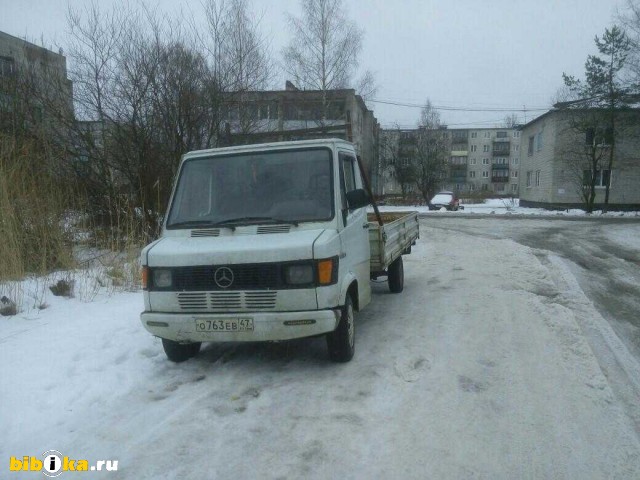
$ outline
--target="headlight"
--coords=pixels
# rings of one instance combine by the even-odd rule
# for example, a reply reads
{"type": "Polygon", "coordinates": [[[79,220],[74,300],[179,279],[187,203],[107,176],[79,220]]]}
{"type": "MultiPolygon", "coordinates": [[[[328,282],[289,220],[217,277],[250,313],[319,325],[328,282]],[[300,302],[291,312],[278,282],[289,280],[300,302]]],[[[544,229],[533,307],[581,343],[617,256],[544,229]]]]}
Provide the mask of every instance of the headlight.
{"type": "Polygon", "coordinates": [[[314,273],[312,265],[308,264],[304,264],[302,265],[292,265],[285,267],[284,274],[285,278],[285,282],[290,285],[303,285],[310,284],[314,283],[314,273]]]}
{"type": "Polygon", "coordinates": [[[153,283],[154,287],[161,288],[169,288],[172,284],[172,278],[171,271],[167,269],[154,269],[153,272],[153,283]]]}

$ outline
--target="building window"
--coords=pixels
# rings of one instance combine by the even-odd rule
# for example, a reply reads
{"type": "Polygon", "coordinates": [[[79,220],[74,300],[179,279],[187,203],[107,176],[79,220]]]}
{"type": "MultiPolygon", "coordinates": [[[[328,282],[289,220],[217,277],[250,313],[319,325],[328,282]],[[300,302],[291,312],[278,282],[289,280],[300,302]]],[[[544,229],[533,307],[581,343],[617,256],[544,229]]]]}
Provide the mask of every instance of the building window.
{"type": "Polygon", "coordinates": [[[471,138],[477,138],[477,132],[472,132],[471,134],[471,138]]]}
{"type": "Polygon", "coordinates": [[[482,184],[481,188],[483,191],[487,191],[488,189],[488,184],[482,184]]]}
{"type": "Polygon", "coordinates": [[[465,156],[452,156],[450,160],[450,163],[453,165],[466,165],[467,163],[467,157],[465,156]]]}
{"type": "Polygon", "coordinates": [[[540,170],[537,170],[535,174],[535,186],[538,187],[540,186],[540,170]]]}
{"type": "Polygon", "coordinates": [[[455,191],[460,191],[464,188],[464,184],[456,184],[455,188],[457,190],[455,191]]]}
{"type": "Polygon", "coordinates": [[[528,140],[528,156],[532,156],[534,151],[534,136],[530,136],[528,140]]]}
{"type": "Polygon", "coordinates": [[[611,128],[601,129],[587,128],[585,136],[585,141],[586,145],[591,146],[606,146],[611,145],[613,138],[612,132],[611,128]]]}
{"type": "Polygon", "coordinates": [[[489,138],[491,137],[491,133],[489,132],[485,132],[484,136],[485,138],[489,138]]]}
{"type": "Polygon", "coordinates": [[[542,132],[539,132],[536,136],[536,151],[538,151],[542,150],[543,146],[543,141],[542,132]]]}
{"type": "Polygon", "coordinates": [[[470,185],[469,183],[469,191],[471,192],[475,191],[475,184],[471,183],[470,185]]]}
{"type": "Polygon", "coordinates": [[[527,171],[526,176],[526,185],[528,188],[532,186],[532,176],[533,172],[531,171],[527,171]]]}
{"type": "Polygon", "coordinates": [[[518,172],[517,170],[513,170],[512,172],[512,176],[513,178],[517,178],[518,176],[518,172]]]}
{"type": "Polygon", "coordinates": [[[483,152],[487,152],[489,151],[489,147],[488,145],[484,145],[483,148],[483,152]]]}
{"type": "Polygon", "coordinates": [[[519,138],[520,136],[520,132],[518,131],[514,131],[513,133],[513,137],[515,138],[519,138]]]}
{"type": "Polygon", "coordinates": [[[487,158],[483,158],[482,163],[484,165],[489,165],[489,159],[487,158]]]}
{"type": "Polygon", "coordinates": [[[516,184],[511,184],[511,189],[512,193],[516,193],[518,188],[518,185],[516,184]]]}
{"type": "Polygon", "coordinates": [[[470,171],[469,173],[469,177],[471,178],[475,178],[476,174],[476,172],[474,171],[470,171]]]}
{"type": "Polygon", "coordinates": [[[13,58],[9,57],[0,57],[0,77],[7,77],[12,76],[15,72],[15,63],[13,58]]]}
{"type": "MultiPolygon", "coordinates": [[[[599,170],[596,172],[595,183],[595,187],[606,187],[608,183],[609,187],[610,185],[611,176],[609,170],[605,169],[606,170],[599,170]]],[[[588,187],[591,183],[591,170],[583,170],[583,185],[588,187]]]]}
{"type": "Polygon", "coordinates": [[[472,158],[471,160],[470,158],[470,165],[476,165],[476,158],[472,158]]]}
{"type": "Polygon", "coordinates": [[[477,150],[477,146],[475,145],[471,145],[471,152],[476,152],[477,150]]]}
{"type": "Polygon", "coordinates": [[[508,165],[508,159],[506,158],[496,158],[493,160],[493,164],[496,165],[508,165]]]}
{"type": "Polygon", "coordinates": [[[514,145],[514,150],[515,152],[519,152],[519,145],[514,145]]]}
{"type": "Polygon", "coordinates": [[[517,158],[512,158],[512,165],[518,165],[519,161],[519,159],[517,158]]]}
{"type": "Polygon", "coordinates": [[[496,133],[496,138],[507,138],[507,134],[508,135],[506,131],[500,131],[496,133]]]}
{"type": "Polygon", "coordinates": [[[485,170],[485,171],[482,172],[482,177],[484,178],[488,178],[489,176],[489,172],[485,170]]]}

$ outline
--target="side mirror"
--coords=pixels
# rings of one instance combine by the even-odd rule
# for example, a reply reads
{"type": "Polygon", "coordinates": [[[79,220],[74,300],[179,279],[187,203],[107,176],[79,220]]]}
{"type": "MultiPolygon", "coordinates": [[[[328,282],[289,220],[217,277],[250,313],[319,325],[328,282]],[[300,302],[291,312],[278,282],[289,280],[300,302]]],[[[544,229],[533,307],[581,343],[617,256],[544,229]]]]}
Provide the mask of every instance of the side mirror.
{"type": "Polygon", "coordinates": [[[364,189],[358,189],[347,192],[346,196],[348,207],[351,211],[352,210],[368,206],[371,202],[370,198],[364,189]]]}

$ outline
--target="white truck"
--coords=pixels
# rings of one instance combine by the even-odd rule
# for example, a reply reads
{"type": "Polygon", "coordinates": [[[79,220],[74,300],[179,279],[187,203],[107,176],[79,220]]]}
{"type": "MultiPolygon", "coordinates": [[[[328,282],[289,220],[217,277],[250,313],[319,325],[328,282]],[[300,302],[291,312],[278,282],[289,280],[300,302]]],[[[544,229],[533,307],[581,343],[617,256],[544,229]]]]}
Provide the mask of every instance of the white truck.
{"type": "Polygon", "coordinates": [[[160,238],[143,249],[141,254],[145,310],[141,315],[141,323],[152,334],[161,338],[166,355],[171,361],[180,362],[197,355],[202,342],[279,341],[325,334],[331,361],[346,362],[353,358],[355,343],[354,311],[362,310],[371,300],[370,280],[386,274],[391,292],[402,292],[404,279],[402,254],[409,254],[419,235],[417,212],[385,214],[389,223],[384,224],[378,209],[368,220],[367,207],[370,203],[368,183],[351,143],[337,139],[322,139],[220,148],[186,153],[181,163],[160,238]]]}

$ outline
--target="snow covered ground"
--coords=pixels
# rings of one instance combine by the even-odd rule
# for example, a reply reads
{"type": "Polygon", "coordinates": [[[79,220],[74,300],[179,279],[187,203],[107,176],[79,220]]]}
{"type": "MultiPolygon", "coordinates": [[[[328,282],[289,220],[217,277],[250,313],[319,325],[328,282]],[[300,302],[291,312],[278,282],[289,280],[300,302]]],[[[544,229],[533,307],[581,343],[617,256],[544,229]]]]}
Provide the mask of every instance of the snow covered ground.
{"type": "MultiPolygon", "coordinates": [[[[585,211],[580,209],[574,209],[554,211],[540,208],[519,207],[519,199],[504,199],[496,198],[494,199],[488,199],[483,203],[462,203],[465,209],[454,212],[447,212],[445,208],[435,211],[429,211],[428,207],[423,205],[415,206],[381,206],[380,211],[404,211],[411,210],[435,215],[445,213],[461,215],[468,214],[524,215],[547,216],[586,216],[585,211]]],[[[595,211],[589,216],[596,217],[640,217],[640,212],[618,212],[614,211],[604,214],[600,211],[595,211]]]]}
{"type": "MultiPolygon", "coordinates": [[[[141,293],[97,294],[93,300],[46,298],[47,309],[28,309],[16,317],[0,317],[0,453],[2,478],[43,478],[41,473],[9,473],[9,457],[39,456],[52,448],[74,458],[118,460],[118,472],[65,473],[59,478],[178,479],[229,478],[439,478],[552,478],[557,479],[640,478],[640,425],[632,412],[640,412],[640,396],[621,397],[601,359],[610,355],[625,369],[629,389],[640,392],[640,364],[605,321],[564,257],[547,250],[522,245],[507,237],[529,220],[494,221],[465,230],[463,218],[439,224],[427,217],[421,221],[421,240],[405,259],[405,291],[397,296],[389,293],[385,283],[375,283],[373,302],[356,317],[356,357],[348,364],[329,363],[323,338],[273,344],[206,345],[198,357],[180,365],[166,361],[160,342],[145,332],[137,319],[143,303],[141,293]],[[597,332],[607,341],[593,343],[597,332]]],[[[638,223],[626,222],[605,238],[628,249],[638,248],[638,223]]]]}

